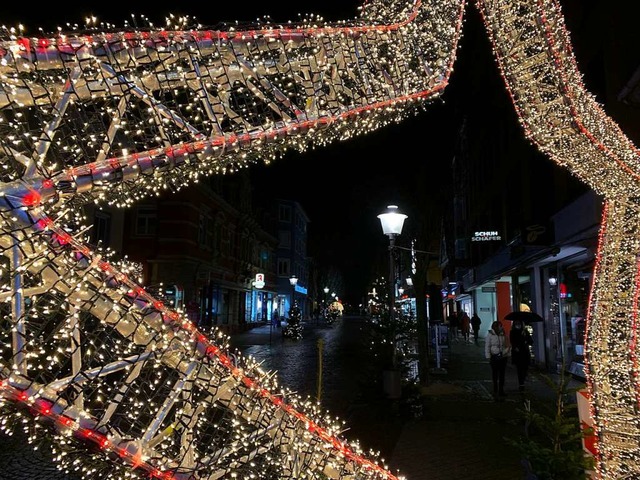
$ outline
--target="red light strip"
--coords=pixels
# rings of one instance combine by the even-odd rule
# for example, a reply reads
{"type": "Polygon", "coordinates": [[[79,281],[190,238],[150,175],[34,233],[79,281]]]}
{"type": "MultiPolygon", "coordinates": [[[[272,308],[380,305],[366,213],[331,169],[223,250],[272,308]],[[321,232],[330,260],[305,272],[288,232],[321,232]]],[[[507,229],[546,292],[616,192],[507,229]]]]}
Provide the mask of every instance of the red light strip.
{"type": "MultiPolygon", "coordinates": [[[[359,106],[341,113],[337,115],[299,122],[293,122],[284,126],[255,133],[247,133],[239,135],[220,136],[204,141],[200,140],[164,148],[159,148],[104,160],[70,168],[50,179],[44,180],[42,187],[34,186],[35,190],[41,197],[38,203],[56,195],[56,190],[51,188],[52,183],[56,185],[63,181],[73,181],[75,176],[84,175],[97,175],[117,168],[128,167],[133,167],[142,159],[152,159],[163,155],[172,158],[180,157],[189,154],[196,154],[210,148],[227,148],[237,143],[245,144],[261,140],[271,140],[281,135],[286,136],[292,133],[301,133],[315,127],[327,126],[337,121],[348,120],[361,114],[394,106],[401,103],[416,101],[431,97],[445,89],[448,83],[453,67],[455,55],[451,55],[450,61],[446,68],[442,79],[430,89],[364,106],[359,106]]],[[[412,13],[404,22],[383,26],[355,27],[345,27],[326,29],[296,29],[307,33],[311,32],[315,34],[333,32],[379,30],[395,30],[415,19],[422,0],[418,0],[412,13]]],[[[456,26],[457,38],[462,27],[464,10],[464,2],[462,2],[456,26]]],[[[291,28],[282,30],[275,30],[255,31],[262,32],[277,33],[283,31],[291,31],[291,28]]],[[[33,205],[27,205],[28,198],[23,198],[24,206],[28,207],[33,205]]],[[[456,40],[453,47],[453,53],[456,49],[458,41],[456,40]]]]}
{"type": "Polygon", "coordinates": [[[72,430],[77,437],[93,443],[101,449],[117,453],[119,457],[123,459],[135,469],[143,470],[153,478],[164,480],[176,480],[176,477],[170,471],[162,471],[150,464],[141,460],[139,452],[132,453],[124,447],[120,447],[112,443],[111,440],[100,432],[80,426],[76,420],[68,416],[55,413],[51,410],[53,402],[42,398],[32,399],[27,391],[18,389],[10,385],[6,379],[0,380],[0,396],[24,405],[37,416],[44,417],[54,421],[66,428],[72,430]]]}
{"type": "MultiPolygon", "coordinates": [[[[262,387],[254,378],[244,375],[243,371],[235,366],[231,358],[223,353],[220,348],[209,341],[208,337],[200,332],[195,324],[187,319],[183,318],[176,312],[167,308],[164,304],[156,299],[118,270],[107,262],[98,260],[98,268],[107,274],[117,276],[119,280],[131,287],[130,295],[143,298],[147,303],[157,309],[170,324],[189,333],[198,343],[197,348],[210,358],[214,358],[246,386],[259,392],[260,396],[270,401],[274,405],[305,424],[309,432],[319,437],[346,458],[390,480],[399,480],[398,478],[379,465],[355,453],[347,443],[337,438],[307,416],[285,403],[283,399],[272,393],[267,389],[262,387]]],[[[68,235],[50,219],[42,218],[36,223],[45,225],[56,234],[63,232],[68,235]]],[[[77,250],[84,249],[84,245],[69,235],[69,245],[77,250]]],[[[98,441],[97,432],[85,429],[89,434],[85,437],[97,443],[102,442],[102,436],[98,441]]]]}

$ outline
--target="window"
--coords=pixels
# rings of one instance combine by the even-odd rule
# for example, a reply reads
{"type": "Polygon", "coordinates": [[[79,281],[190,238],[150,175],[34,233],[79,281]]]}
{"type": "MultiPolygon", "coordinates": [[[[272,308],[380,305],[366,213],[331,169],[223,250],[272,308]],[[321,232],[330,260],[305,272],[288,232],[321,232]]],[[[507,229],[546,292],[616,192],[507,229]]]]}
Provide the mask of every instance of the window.
{"type": "Polygon", "coordinates": [[[291,247],[291,232],[287,231],[280,231],[278,232],[279,240],[279,247],[281,248],[290,249],[291,247]]]}
{"type": "Polygon", "coordinates": [[[305,255],[306,253],[305,243],[303,239],[298,239],[296,242],[296,253],[300,254],[301,255],[305,255]]]}
{"type": "Polygon", "coordinates": [[[229,257],[235,254],[233,248],[235,245],[235,240],[236,236],[234,231],[226,225],[221,225],[221,237],[220,252],[223,257],[229,257]]]}
{"type": "Polygon", "coordinates": [[[199,214],[198,231],[198,245],[205,248],[209,249],[213,249],[214,239],[214,231],[213,220],[210,209],[205,207],[201,207],[199,214]]]}
{"type": "Polygon", "coordinates": [[[111,214],[103,211],[96,211],[94,215],[94,221],[90,240],[93,245],[108,246],[110,242],[111,218],[111,214]]]}
{"type": "Polygon", "coordinates": [[[157,227],[157,210],[155,206],[138,206],[136,214],[136,222],[135,231],[137,236],[150,236],[155,235],[157,227]]]}
{"type": "Polygon", "coordinates": [[[289,277],[291,272],[290,261],[288,258],[279,258],[278,261],[278,276],[284,276],[289,277]]]}
{"type": "Polygon", "coordinates": [[[291,222],[292,212],[291,207],[288,205],[280,205],[279,208],[279,215],[278,217],[279,221],[284,222],[290,223],[291,222]]]}

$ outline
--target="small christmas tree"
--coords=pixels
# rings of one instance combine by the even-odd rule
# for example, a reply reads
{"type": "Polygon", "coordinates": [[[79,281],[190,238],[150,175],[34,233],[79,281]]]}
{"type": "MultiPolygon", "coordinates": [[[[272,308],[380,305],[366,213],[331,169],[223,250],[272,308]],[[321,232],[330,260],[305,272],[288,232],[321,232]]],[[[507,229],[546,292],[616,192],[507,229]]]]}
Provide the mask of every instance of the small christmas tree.
{"type": "Polygon", "coordinates": [[[539,399],[538,409],[533,408],[530,399],[525,400],[525,406],[521,412],[525,421],[524,435],[514,438],[506,438],[507,442],[518,449],[523,456],[529,475],[537,480],[584,480],[587,471],[593,469],[593,458],[584,452],[581,440],[590,430],[581,430],[577,413],[577,403],[569,401],[569,397],[573,397],[578,389],[569,387],[570,376],[566,372],[563,364],[557,380],[548,375],[540,374],[539,378],[546,383],[554,392],[554,400],[550,405],[539,399]]]}
{"type": "Polygon", "coordinates": [[[297,302],[295,300],[289,312],[289,318],[287,326],[283,331],[283,335],[288,338],[296,339],[301,339],[302,337],[301,313],[297,302]]]}

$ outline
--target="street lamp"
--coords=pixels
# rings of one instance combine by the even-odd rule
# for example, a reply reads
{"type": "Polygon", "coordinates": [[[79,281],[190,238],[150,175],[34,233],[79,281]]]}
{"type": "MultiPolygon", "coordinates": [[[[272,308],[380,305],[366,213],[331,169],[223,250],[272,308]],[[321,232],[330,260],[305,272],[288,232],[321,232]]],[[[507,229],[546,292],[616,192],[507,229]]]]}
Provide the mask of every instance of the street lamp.
{"type": "Polygon", "coordinates": [[[389,289],[390,293],[389,304],[389,319],[392,323],[394,319],[395,295],[395,269],[394,260],[395,238],[402,233],[403,225],[407,215],[398,212],[398,206],[394,205],[389,205],[386,212],[377,216],[380,220],[383,233],[389,237],[389,268],[389,289]]]}
{"type": "Polygon", "coordinates": [[[407,216],[399,212],[397,205],[389,205],[386,212],[378,215],[381,225],[384,234],[389,237],[389,312],[389,325],[391,333],[391,370],[385,371],[383,381],[384,385],[384,389],[389,398],[396,399],[400,397],[401,393],[400,377],[396,367],[396,344],[394,319],[395,297],[395,267],[394,263],[395,247],[395,238],[401,234],[404,222],[407,216]]]}

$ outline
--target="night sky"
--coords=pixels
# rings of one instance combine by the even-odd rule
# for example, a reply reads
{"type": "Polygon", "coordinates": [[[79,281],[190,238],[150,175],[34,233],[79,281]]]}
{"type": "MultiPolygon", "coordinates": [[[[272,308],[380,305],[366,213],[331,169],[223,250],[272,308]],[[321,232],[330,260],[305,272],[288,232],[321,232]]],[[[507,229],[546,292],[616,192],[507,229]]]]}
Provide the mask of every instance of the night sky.
{"type": "MultiPolygon", "coordinates": [[[[426,112],[397,125],[392,125],[371,134],[303,153],[291,152],[266,167],[261,165],[253,166],[254,196],[261,198],[288,198],[300,202],[309,217],[309,253],[322,265],[333,265],[344,273],[346,291],[338,294],[348,301],[359,302],[365,295],[373,271],[384,262],[389,241],[382,233],[377,215],[389,204],[397,204],[403,209],[403,201],[419,190],[431,191],[435,199],[446,197],[451,179],[450,169],[460,116],[465,110],[482,109],[490,122],[493,112],[503,111],[508,99],[489,48],[489,43],[473,1],[467,8],[466,20],[451,81],[442,98],[429,106],[426,112]]],[[[359,2],[352,0],[327,0],[314,2],[300,2],[293,7],[286,2],[191,2],[188,7],[178,1],[170,10],[149,0],[136,2],[73,2],[49,2],[39,9],[30,4],[28,11],[19,8],[27,3],[13,2],[0,10],[0,24],[14,25],[18,20],[30,27],[27,33],[34,33],[37,25],[49,30],[57,24],[81,22],[86,15],[96,15],[98,19],[120,25],[134,14],[144,15],[161,27],[167,14],[194,16],[203,25],[215,25],[224,21],[252,21],[269,14],[275,22],[296,21],[299,14],[314,13],[329,21],[356,18],[359,2]]]]}

